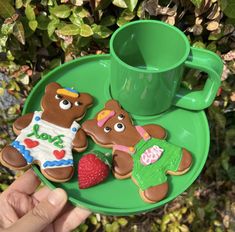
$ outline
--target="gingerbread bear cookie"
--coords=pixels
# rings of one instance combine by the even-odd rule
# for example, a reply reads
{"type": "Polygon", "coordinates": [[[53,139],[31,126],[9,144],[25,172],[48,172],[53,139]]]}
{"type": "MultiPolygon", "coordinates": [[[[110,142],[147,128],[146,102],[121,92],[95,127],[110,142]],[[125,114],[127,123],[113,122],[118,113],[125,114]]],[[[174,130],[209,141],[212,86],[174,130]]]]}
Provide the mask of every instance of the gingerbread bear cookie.
{"type": "Polygon", "coordinates": [[[73,89],[63,88],[57,83],[54,82],[47,85],[45,89],[45,93],[41,101],[42,111],[36,111],[33,113],[29,113],[19,118],[14,122],[13,127],[14,131],[18,136],[15,141],[13,141],[11,145],[7,145],[0,153],[0,160],[3,165],[11,169],[17,170],[26,169],[30,167],[34,162],[40,166],[43,175],[50,180],[57,182],[63,182],[68,180],[72,177],[74,170],[73,163],[72,148],[77,151],[82,151],[86,149],[87,145],[87,141],[85,133],[80,127],[76,120],[81,120],[84,116],[88,108],[92,106],[93,99],[88,93],[79,93],[73,89]]]}
{"type": "Polygon", "coordinates": [[[118,179],[123,179],[131,177],[134,182],[138,185],[140,194],[144,201],[151,203],[154,203],[159,201],[166,197],[168,190],[167,174],[176,175],[182,175],[188,171],[192,162],[192,157],[189,151],[184,148],[174,145],[166,141],[166,133],[165,129],[158,125],[152,124],[141,126],[135,126],[127,112],[123,110],[117,101],[113,100],[109,100],[106,104],[104,109],[99,112],[94,119],[85,121],[82,126],[83,130],[98,144],[103,147],[112,148],[113,150],[113,174],[118,179]]]}

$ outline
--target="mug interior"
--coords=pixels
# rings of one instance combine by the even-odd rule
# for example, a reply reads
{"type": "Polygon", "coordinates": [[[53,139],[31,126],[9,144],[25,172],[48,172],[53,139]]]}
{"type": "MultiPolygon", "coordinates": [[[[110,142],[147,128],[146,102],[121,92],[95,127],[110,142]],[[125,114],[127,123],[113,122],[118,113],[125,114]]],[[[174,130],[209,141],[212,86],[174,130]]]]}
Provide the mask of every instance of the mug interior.
{"type": "Polygon", "coordinates": [[[190,46],[188,41],[185,35],[178,29],[174,27],[164,23],[157,21],[137,21],[124,26],[116,31],[113,35],[111,42],[111,52],[113,52],[117,59],[119,59],[126,64],[131,67],[148,71],[163,71],[168,70],[177,66],[185,61],[189,53],[190,46]]]}

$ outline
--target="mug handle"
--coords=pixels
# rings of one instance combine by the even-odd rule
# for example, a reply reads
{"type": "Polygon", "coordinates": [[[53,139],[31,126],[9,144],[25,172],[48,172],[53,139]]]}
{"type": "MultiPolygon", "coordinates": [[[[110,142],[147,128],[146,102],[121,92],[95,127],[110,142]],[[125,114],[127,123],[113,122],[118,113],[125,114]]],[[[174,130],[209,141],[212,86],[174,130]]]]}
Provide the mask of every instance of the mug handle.
{"type": "Polygon", "coordinates": [[[191,47],[191,51],[189,56],[185,62],[185,66],[191,68],[200,70],[205,72],[208,74],[208,78],[203,89],[199,91],[190,91],[184,88],[180,88],[174,100],[174,105],[179,107],[184,108],[191,110],[203,110],[211,105],[215,97],[220,86],[221,81],[220,79],[223,69],[223,63],[219,56],[212,52],[204,49],[197,48],[191,47]]]}

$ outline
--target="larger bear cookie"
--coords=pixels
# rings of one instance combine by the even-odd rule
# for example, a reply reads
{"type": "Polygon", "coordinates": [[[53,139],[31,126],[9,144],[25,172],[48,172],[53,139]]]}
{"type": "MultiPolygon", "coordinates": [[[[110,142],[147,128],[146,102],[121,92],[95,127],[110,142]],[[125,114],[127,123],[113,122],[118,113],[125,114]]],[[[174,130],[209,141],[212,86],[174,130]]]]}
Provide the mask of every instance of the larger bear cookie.
{"type": "Polygon", "coordinates": [[[46,86],[45,93],[41,101],[42,111],[36,111],[33,113],[29,113],[19,118],[14,122],[13,127],[14,131],[18,136],[14,142],[10,145],[8,145],[0,152],[0,160],[3,165],[14,170],[28,169],[34,162],[40,166],[42,174],[50,180],[57,182],[63,182],[69,180],[72,176],[74,171],[73,162],[72,148],[77,151],[82,151],[86,149],[87,145],[87,141],[86,136],[77,121],[83,118],[88,108],[92,106],[93,99],[88,93],[81,93],[69,88],[63,88],[57,83],[53,82],[46,86]]]}

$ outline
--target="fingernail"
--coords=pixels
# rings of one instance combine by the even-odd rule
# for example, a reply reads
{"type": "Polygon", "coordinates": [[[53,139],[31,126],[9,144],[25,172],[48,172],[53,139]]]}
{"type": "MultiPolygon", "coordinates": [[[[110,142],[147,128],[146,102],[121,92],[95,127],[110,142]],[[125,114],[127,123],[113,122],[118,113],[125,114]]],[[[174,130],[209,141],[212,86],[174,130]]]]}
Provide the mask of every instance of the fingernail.
{"type": "Polygon", "coordinates": [[[56,188],[58,189],[54,189],[48,196],[48,200],[51,204],[55,206],[61,204],[61,203],[66,201],[67,199],[65,198],[67,198],[65,193],[62,189],[56,188]]]}

